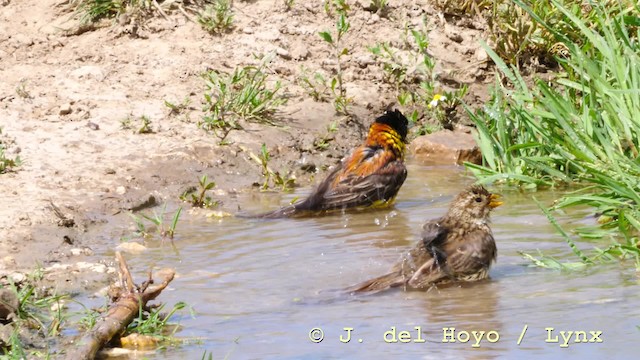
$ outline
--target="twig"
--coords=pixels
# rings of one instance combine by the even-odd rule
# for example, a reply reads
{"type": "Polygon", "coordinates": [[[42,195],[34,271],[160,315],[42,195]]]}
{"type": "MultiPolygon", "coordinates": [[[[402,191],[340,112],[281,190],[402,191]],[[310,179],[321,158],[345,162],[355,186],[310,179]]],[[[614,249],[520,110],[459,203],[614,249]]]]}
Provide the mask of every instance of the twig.
{"type": "Polygon", "coordinates": [[[84,335],[78,342],[78,347],[68,353],[65,359],[94,359],[99,349],[109,342],[115,336],[123,333],[126,328],[138,315],[139,309],[146,307],[147,302],[156,298],[168,285],[173,279],[176,272],[172,269],[164,269],[159,273],[162,278],[161,284],[151,286],[147,286],[144,291],[138,291],[134,285],[133,280],[125,260],[120,252],[116,252],[116,258],[118,259],[120,268],[120,277],[127,283],[118,299],[116,303],[111,305],[106,313],[91,331],[84,335]]]}

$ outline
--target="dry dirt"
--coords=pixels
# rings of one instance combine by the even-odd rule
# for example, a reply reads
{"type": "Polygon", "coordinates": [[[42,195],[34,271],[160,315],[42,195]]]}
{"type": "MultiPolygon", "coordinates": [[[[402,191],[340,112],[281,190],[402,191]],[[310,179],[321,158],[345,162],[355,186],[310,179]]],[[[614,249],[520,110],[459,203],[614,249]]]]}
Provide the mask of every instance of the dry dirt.
{"type": "MultiPolygon", "coordinates": [[[[66,0],[0,0],[0,125],[8,156],[20,156],[23,164],[0,176],[0,273],[31,270],[35,264],[50,265],[105,260],[133,223],[127,210],[141,206],[153,194],[157,204],[169,203],[169,208],[176,208],[181,193],[204,174],[217,183],[214,198],[222,201],[221,210],[237,212],[237,193],[256,191],[251,184],[262,181],[261,169],[243,149],[257,153],[264,142],[272,154],[272,168],[292,170],[299,186],[309,186],[361,139],[371,120],[394,102],[393,88],[382,81],[383,72],[366,48],[382,40],[400,44],[406,24],[420,26],[424,14],[430,23],[430,51],[437,62],[437,71],[443,84],[468,84],[471,90],[465,100],[474,105],[486,98],[487,64],[477,40],[484,36],[482,23],[465,19],[447,18],[433,10],[429,1],[389,1],[390,10],[384,18],[363,9],[361,4],[369,1],[349,1],[351,28],[345,39],[349,54],[345,56],[345,79],[349,96],[354,98],[352,121],[335,114],[332,103],[315,102],[295,83],[301,67],[329,74],[334,65],[332,53],[317,32],[334,29],[334,20],[325,15],[321,1],[297,1],[293,9],[287,12],[279,0],[235,1],[235,29],[218,37],[203,31],[192,13],[189,18],[177,11],[169,14],[169,18],[153,17],[132,33],[130,25],[116,23],[74,36],[65,36],[65,30],[76,26],[66,0]],[[230,145],[219,145],[216,137],[198,127],[205,86],[200,74],[209,69],[230,71],[237,66],[256,64],[255,55],[278,52],[269,68],[271,78],[282,80],[288,101],[275,115],[282,127],[247,123],[245,131],[233,131],[228,138],[230,145]],[[339,129],[327,150],[314,149],[313,143],[332,121],[338,121],[339,129]],[[120,126],[128,116],[136,123],[143,114],[151,120],[152,134],[140,134],[120,126]],[[163,100],[180,104],[187,97],[191,103],[187,112],[171,115],[163,100]],[[318,173],[308,172],[308,164],[313,164],[318,173]]],[[[183,217],[200,216],[184,212],[183,217]]]]}

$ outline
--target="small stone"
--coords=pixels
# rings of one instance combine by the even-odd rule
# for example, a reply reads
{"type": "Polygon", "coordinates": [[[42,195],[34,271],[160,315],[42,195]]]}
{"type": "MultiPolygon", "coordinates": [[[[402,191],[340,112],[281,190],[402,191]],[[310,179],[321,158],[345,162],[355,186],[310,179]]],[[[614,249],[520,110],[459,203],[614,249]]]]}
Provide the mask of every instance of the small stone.
{"type": "Polygon", "coordinates": [[[475,52],[475,56],[478,61],[483,61],[483,62],[488,60],[488,55],[485,49],[481,47],[478,47],[475,52]]]}
{"type": "Polygon", "coordinates": [[[158,338],[152,336],[139,334],[137,333],[133,333],[129,335],[119,339],[123,348],[128,349],[151,349],[156,348],[159,341],[158,338]]]}
{"type": "Polygon", "coordinates": [[[290,60],[292,58],[290,53],[285,49],[278,47],[277,47],[275,51],[277,55],[281,57],[286,60],[290,60]]]}
{"type": "Polygon", "coordinates": [[[375,65],[376,61],[373,55],[374,54],[363,54],[356,57],[355,60],[359,67],[364,69],[371,65],[375,65]]]}
{"type": "Polygon", "coordinates": [[[123,186],[118,186],[116,189],[116,193],[120,195],[122,195],[126,193],[126,188],[123,186]]]}
{"type": "Polygon", "coordinates": [[[366,22],[369,26],[370,25],[377,23],[380,19],[380,16],[377,14],[372,14],[371,18],[366,22]]]}
{"type": "Polygon", "coordinates": [[[17,296],[15,292],[7,288],[0,288],[0,320],[6,320],[15,315],[18,309],[19,305],[19,301],[17,296]]]}
{"type": "Polygon", "coordinates": [[[93,122],[89,121],[87,123],[87,127],[88,127],[92,130],[96,131],[100,129],[99,125],[93,122]]]}
{"type": "Polygon", "coordinates": [[[302,43],[297,43],[292,46],[291,51],[291,57],[295,60],[306,60],[310,55],[309,47],[302,43]]]}
{"type": "Polygon", "coordinates": [[[356,0],[356,6],[358,6],[365,10],[369,11],[373,11],[375,9],[373,1],[367,0],[356,0]]]}
{"type": "Polygon", "coordinates": [[[70,251],[71,255],[74,256],[84,255],[89,256],[93,255],[93,251],[91,249],[87,248],[71,248],[70,251]]]}
{"type": "Polygon", "coordinates": [[[116,251],[117,250],[132,254],[139,254],[147,250],[147,248],[143,245],[136,242],[125,242],[120,244],[116,247],[116,251]]]}
{"type": "Polygon", "coordinates": [[[62,116],[66,115],[71,114],[72,110],[70,102],[65,104],[61,105],[59,111],[59,115],[63,115],[62,116]]]}
{"type": "Polygon", "coordinates": [[[410,150],[416,159],[426,164],[433,165],[454,164],[461,165],[465,162],[480,164],[482,160],[482,155],[478,147],[472,134],[467,133],[460,131],[454,131],[445,130],[419,137],[411,141],[410,150]]]}
{"type": "Polygon", "coordinates": [[[219,197],[227,196],[228,194],[228,192],[222,189],[215,189],[210,191],[216,196],[221,196],[219,197]]]}
{"type": "Polygon", "coordinates": [[[17,273],[17,272],[9,275],[8,278],[10,278],[12,282],[18,284],[24,282],[26,279],[26,275],[21,273],[17,273]]]}
{"type": "Polygon", "coordinates": [[[246,27],[242,29],[242,32],[245,34],[252,34],[256,31],[252,28],[250,27],[246,27]]]}
{"type": "Polygon", "coordinates": [[[445,29],[444,31],[446,36],[451,40],[457,43],[461,43],[464,40],[462,36],[459,31],[455,28],[447,24],[445,25],[445,29]]]}
{"type": "Polygon", "coordinates": [[[107,168],[104,173],[108,175],[111,175],[116,174],[116,170],[111,168],[107,168]]]}

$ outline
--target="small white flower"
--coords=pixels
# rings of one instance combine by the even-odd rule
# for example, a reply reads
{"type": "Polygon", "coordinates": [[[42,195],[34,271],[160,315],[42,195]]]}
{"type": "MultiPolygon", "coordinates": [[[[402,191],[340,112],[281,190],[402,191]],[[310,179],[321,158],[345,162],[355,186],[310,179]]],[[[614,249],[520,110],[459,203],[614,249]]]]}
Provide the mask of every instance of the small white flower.
{"type": "Polygon", "coordinates": [[[439,94],[435,94],[432,101],[428,104],[428,108],[430,109],[437,106],[439,102],[445,101],[447,100],[446,96],[439,94]]]}

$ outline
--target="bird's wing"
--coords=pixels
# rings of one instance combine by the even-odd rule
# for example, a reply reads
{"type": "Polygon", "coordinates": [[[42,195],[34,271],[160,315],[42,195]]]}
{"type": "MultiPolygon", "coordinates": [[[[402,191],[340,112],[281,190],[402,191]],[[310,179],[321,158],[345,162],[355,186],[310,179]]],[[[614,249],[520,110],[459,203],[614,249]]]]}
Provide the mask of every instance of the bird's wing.
{"type": "Polygon", "coordinates": [[[449,271],[446,261],[446,254],[443,248],[446,239],[449,232],[447,227],[443,225],[443,218],[427,222],[423,225],[422,238],[422,245],[427,252],[434,260],[436,266],[443,267],[443,271],[449,271]]]}
{"type": "Polygon", "coordinates": [[[406,167],[402,161],[397,160],[387,163],[369,174],[361,175],[354,173],[347,174],[324,193],[323,200],[323,209],[345,208],[363,206],[370,206],[382,201],[386,202],[394,199],[398,191],[405,180],[407,175],[406,167]]]}
{"type": "Polygon", "coordinates": [[[408,285],[414,288],[423,288],[448,279],[455,280],[470,276],[488,268],[491,262],[494,258],[495,248],[486,246],[492,242],[492,234],[480,231],[473,231],[465,235],[464,241],[451,244],[447,250],[444,264],[433,261],[428,261],[421,266],[412,276],[408,281],[408,285]]]}

